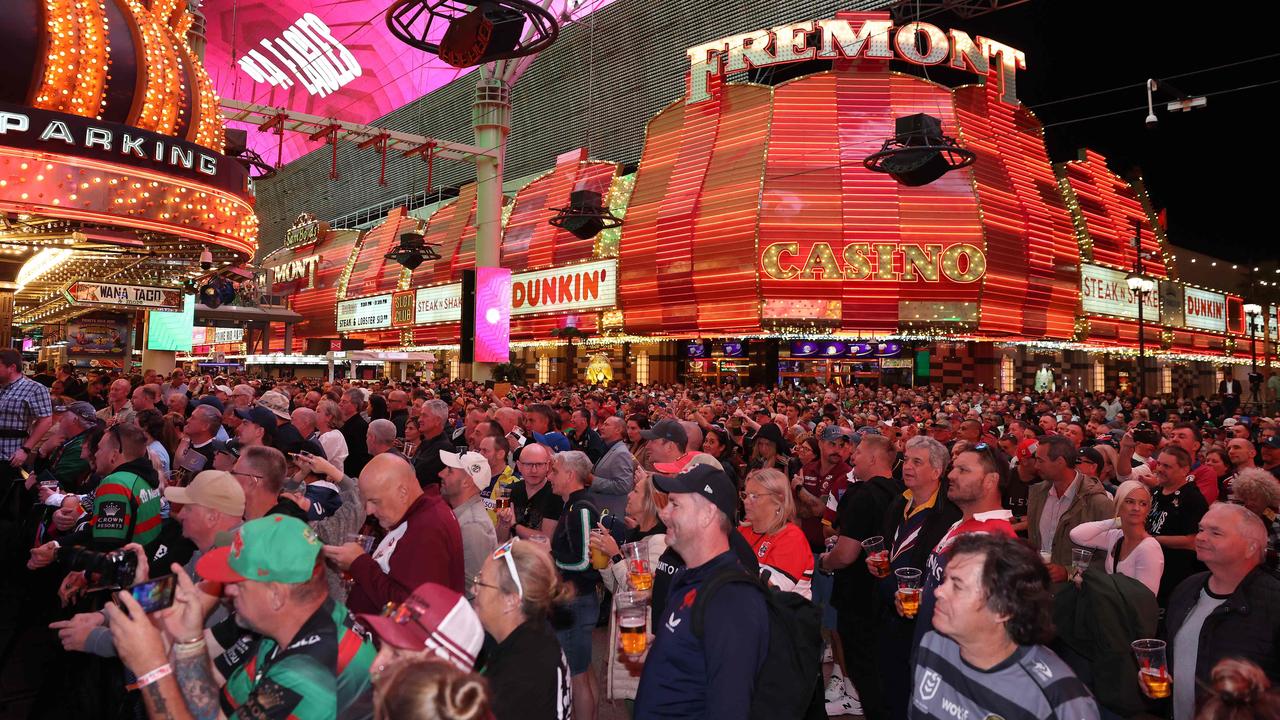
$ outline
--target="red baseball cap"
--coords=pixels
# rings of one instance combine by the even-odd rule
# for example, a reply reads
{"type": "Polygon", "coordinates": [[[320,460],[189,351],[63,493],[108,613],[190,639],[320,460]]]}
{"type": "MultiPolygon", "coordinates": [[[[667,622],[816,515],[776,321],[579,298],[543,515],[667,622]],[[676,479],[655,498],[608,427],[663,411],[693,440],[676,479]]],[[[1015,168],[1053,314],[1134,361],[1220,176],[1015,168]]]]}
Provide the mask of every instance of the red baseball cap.
{"type": "Polygon", "coordinates": [[[1038,447],[1038,441],[1035,439],[1023,439],[1018,445],[1015,453],[1018,460],[1025,460],[1031,458],[1035,453],[1038,447]]]}
{"type": "Polygon", "coordinates": [[[476,613],[461,594],[435,583],[427,583],[420,586],[400,605],[388,615],[358,614],[356,619],[374,633],[381,642],[405,650],[431,649],[437,655],[465,671],[472,671],[484,640],[484,630],[476,613]]]}

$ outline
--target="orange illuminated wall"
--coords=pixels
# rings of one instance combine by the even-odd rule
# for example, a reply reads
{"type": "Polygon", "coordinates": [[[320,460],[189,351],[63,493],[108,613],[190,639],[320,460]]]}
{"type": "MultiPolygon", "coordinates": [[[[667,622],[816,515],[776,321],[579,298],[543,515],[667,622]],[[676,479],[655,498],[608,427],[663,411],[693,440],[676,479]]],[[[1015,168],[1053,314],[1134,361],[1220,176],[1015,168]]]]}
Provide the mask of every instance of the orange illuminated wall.
{"type": "Polygon", "coordinates": [[[850,331],[891,332],[908,322],[927,327],[954,317],[976,316],[980,282],[960,282],[940,274],[934,279],[904,267],[903,245],[922,249],[935,259],[927,264],[937,268],[946,249],[961,244],[983,247],[976,200],[969,171],[950,172],[928,186],[908,187],[884,174],[867,171],[862,162],[895,133],[895,118],[922,112],[941,119],[945,133],[954,135],[956,126],[950,90],[916,77],[890,72],[886,62],[867,61],[782,84],[776,88],[760,220],[760,286],[766,320],[798,325],[813,317],[810,302],[824,303],[816,318],[850,331]],[[776,280],[766,272],[764,252],[776,243],[796,244],[796,252],[780,256],[782,271],[799,270],[794,278],[776,280]],[[859,279],[849,277],[846,247],[867,244],[870,276],[859,279]]]}
{"type": "MultiPolygon", "coordinates": [[[[288,249],[281,248],[262,259],[261,264],[268,268],[290,260],[316,255],[318,260],[313,287],[292,290],[288,297],[289,307],[302,316],[303,320],[294,326],[294,352],[302,352],[307,338],[327,337],[332,338],[338,337],[335,325],[338,283],[351,255],[357,251],[362,234],[353,230],[329,231],[321,240],[311,244],[288,249]]],[[[284,328],[282,323],[272,323],[272,349],[283,347],[284,328]]]]}
{"type": "Polygon", "coordinates": [[[476,228],[475,220],[477,189],[474,182],[461,187],[458,197],[435,211],[427,222],[424,237],[427,244],[434,247],[442,259],[425,263],[412,273],[410,284],[413,288],[460,280],[462,270],[474,266],[476,228]]]}
{"type": "Polygon", "coordinates": [[[367,231],[349,276],[344,297],[348,298],[392,292],[397,289],[404,268],[396,262],[384,258],[398,244],[400,235],[409,232],[420,232],[421,221],[407,215],[405,208],[399,207],[390,211],[385,221],[367,231]]]}
{"type": "Polygon", "coordinates": [[[692,105],[677,101],[652,119],[647,128],[646,144],[628,207],[620,253],[620,296],[627,331],[676,333],[759,330],[758,295],[753,257],[756,253],[756,217],[771,108],[771,88],[751,85],[722,86],[712,78],[712,100],[692,105]]]}
{"type": "Polygon", "coordinates": [[[531,182],[516,194],[513,207],[505,229],[500,264],[516,272],[568,264],[595,258],[595,238],[581,239],[570,233],[549,224],[556,208],[568,206],[571,191],[590,190],[598,193],[607,201],[610,185],[617,171],[615,163],[589,162],[585,148],[561,154],[554,170],[531,182]]]}
{"type": "Polygon", "coordinates": [[[1072,338],[1079,301],[1079,250],[1070,217],[1044,146],[1042,125],[1028,109],[999,102],[999,83],[990,75],[985,83],[957,88],[954,93],[960,131],[959,140],[978,156],[972,171],[982,212],[982,228],[988,265],[982,288],[980,331],[1037,337],[1072,338]]]}
{"type": "Polygon", "coordinates": [[[1168,277],[1162,250],[1162,234],[1158,235],[1154,229],[1147,199],[1143,191],[1134,187],[1109,169],[1103,156],[1091,150],[1083,150],[1079,160],[1060,164],[1056,168],[1061,187],[1075,220],[1077,237],[1085,259],[1127,269],[1133,268],[1135,253],[1132,244],[1135,222],[1140,223],[1141,249],[1151,255],[1141,263],[1144,273],[1154,277],[1168,277]]]}

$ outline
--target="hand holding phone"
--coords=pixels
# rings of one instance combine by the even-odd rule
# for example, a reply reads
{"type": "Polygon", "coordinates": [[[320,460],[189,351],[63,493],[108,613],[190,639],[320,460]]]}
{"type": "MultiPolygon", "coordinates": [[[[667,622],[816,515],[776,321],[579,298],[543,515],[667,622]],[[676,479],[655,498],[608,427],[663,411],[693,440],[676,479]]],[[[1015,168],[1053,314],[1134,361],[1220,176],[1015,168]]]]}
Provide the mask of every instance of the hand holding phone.
{"type": "Polygon", "coordinates": [[[136,600],[145,613],[150,614],[168,608],[173,604],[176,585],[176,576],[170,574],[155,579],[143,581],[130,586],[126,591],[136,600]]]}

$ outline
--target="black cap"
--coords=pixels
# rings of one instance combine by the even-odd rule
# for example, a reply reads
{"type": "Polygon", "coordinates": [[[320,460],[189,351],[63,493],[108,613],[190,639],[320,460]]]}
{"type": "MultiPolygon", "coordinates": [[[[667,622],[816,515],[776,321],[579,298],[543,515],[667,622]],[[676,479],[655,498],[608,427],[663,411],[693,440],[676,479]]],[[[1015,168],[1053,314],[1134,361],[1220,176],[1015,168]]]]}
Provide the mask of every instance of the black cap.
{"type": "Polygon", "coordinates": [[[1099,468],[1103,467],[1105,463],[1102,453],[1092,447],[1083,447],[1078,450],[1077,459],[1078,461],[1082,460],[1090,462],[1099,468]]]}
{"type": "Polygon", "coordinates": [[[262,406],[253,406],[249,408],[236,409],[235,414],[243,420],[256,424],[263,428],[268,436],[274,436],[275,431],[278,426],[277,417],[273,412],[262,406]]]}
{"type": "Polygon", "coordinates": [[[733,523],[738,503],[738,494],[733,482],[724,471],[708,464],[688,465],[686,470],[673,476],[653,475],[652,479],[656,488],[665,493],[691,493],[701,495],[715,505],[733,523]]]}
{"type": "Polygon", "coordinates": [[[1273,449],[1280,449],[1280,435],[1274,435],[1264,439],[1261,446],[1273,449]]]}
{"type": "Polygon", "coordinates": [[[660,421],[648,430],[643,430],[640,435],[647,440],[663,439],[673,442],[683,450],[688,442],[687,434],[679,421],[669,419],[660,421]]]}
{"type": "Polygon", "coordinates": [[[767,440],[773,442],[781,453],[784,445],[784,440],[780,428],[773,422],[762,423],[760,428],[754,436],[754,440],[767,440]]]}

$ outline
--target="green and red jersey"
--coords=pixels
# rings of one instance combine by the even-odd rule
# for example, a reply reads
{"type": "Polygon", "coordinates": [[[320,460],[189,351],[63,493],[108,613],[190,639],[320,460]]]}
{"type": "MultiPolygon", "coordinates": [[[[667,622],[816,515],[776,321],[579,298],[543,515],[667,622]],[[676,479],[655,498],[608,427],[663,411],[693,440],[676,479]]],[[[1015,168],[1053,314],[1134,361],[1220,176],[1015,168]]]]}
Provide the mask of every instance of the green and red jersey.
{"type": "Polygon", "coordinates": [[[148,548],[160,535],[162,494],[156,473],[148,457],[144,456],[121,465],[100,481],[95,494],[91,524],[92,539],[96,545],[118,546],[130,542],[136,542],[148,548]]]}

